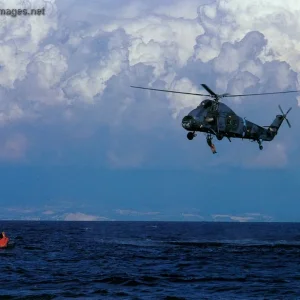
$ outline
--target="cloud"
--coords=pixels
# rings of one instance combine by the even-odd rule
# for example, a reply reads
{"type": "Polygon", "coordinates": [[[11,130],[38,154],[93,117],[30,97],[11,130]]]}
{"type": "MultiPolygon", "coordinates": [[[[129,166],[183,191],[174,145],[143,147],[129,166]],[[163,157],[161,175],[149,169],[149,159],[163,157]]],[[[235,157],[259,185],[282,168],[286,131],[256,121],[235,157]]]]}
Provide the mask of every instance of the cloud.
{"type": "Polygon", "coordinates": [[[183,213],[179,213],[175,211],[171,212],[169,209],[162,211],[141,210],[125,209],[112,209],[104,210],[97,207],[93,207],[94,213],[90,213],[84,205],[74,203],[70,205],[61,201],[59,201],[51,206],[26,206],[18,205],[20,206],[2,207],[3,214],[0,217],[1,219],[28,220],[33,219],[38,220],[73,221],[108,221],[136,219],[147,220],[150,218],[157,221],[163,220],[186,221],[213,221],[222,222],[226,221],[243,222],[270,222],[275,221],[273,217],[269,215],[257,212],[242,213],[234,215],[232,214],[217,214],[207,215],[208,212],[200,214],[199,210],[195,208],[186,209],[183,213]]]}
{"type": "MultiPolygon", "coordinates": [[[[55,88],[56,85],[60,83],[63,75],[68,69],[67,61],[65,56],[61,52],[57,46],[50,44],[44,47],[43,51],[37,53],[33,59],[30,63],[27,68],[31,78],[36,80],[36,82],[41,89],[45,89],[49,90],[55,88]]],[[[54,104],[49,102],[48,104],[54,104]]]]}
{"type": "Polygon", "coordinates": [[[22,160],[26,157],[26,153],[28,149],[28,141],[26,137],[22,134],[15,134],[5,138],[0,138],[0,159],[3,160],[8,161],[6,160],[15,161],[22,160]]]}
{"type": "Polygon", "coordinates": [[[251,217],[244,217],[232,216],[229,218],[233,221],[244,222],[252,221],[254,219],[251,217]]]}
{"type": "Polygon", "coordinates": [[[64,221],[102,221],[109,220],[109,219],[105,217],[101,217],[93,215],[86,214],[78,212],[76,213],[67,213],[64,218],[64,221]]]}
{"type": "Polygon", "coordinates": [[[246,214],[235,216],[237,215],[219,214],[215,214],[211,215],[213,221],[229,221],[246,222],[250,222],[248,221],[255,222],[259,221],[262,222],[268,222],[273,221],[273,218],[270,216],[258,213],[244,213],[246,214]]]}
{"type": "Polygon", "coordinates": [[[19,219],[21,220],[28,221],[39,221],[42,219],[40,217],[30,216],[23,216],[19,219]]]}
{"type": "Polygon", "coordinates": [[[120,215],[133,216],[150,216],[158,215],[161,213],[159,212],[152,212],[154,211],[143,212],[132,210],[117,209],[116,212],[116,213],[120,215]]]}
{"type": "Polygon", "coordinates": [[[246,213],[245,215],[255,218],[255,219],[269,222],[274,221],[274,218],[271,216],[259,213],[246,213]]]}
{"type": "MultiPolygon", "coordinates": [[[[17,80],[23,80],[27,75],[27,68],[29,63],[34,59],[40,48],[40,43],[47,37],[51,30],[57,30],[57,16],[54,12],[56,6],[54,1],[48,1],[47,12],[45,16],[19,16],[15,18],[8,16],[1,16],[2,24],[0,50],[1,55],[0,62],[1,66],[0,73],[0,85],[7,88],[13,88],[15,85],[17,80]]],[[[1,1],[1,8],[6,8],[10,9],[14,8],[19,9],[41,8],[45,6],[45,1],[41,0],[33,0],[20,2],[16,0],[10,1],[1,1]]]]}
{"type": "Polygon", "coordinates": [[[5,208],[6,211],[15,213],[24,214],[28,214],[36,212],[36,209],[32,208],[18,207],[9,207],[5,208]]]}
{"type": "MultiPolygon", "coordinates": [[[[15,17],[1,16],[0,37],[0,123],[7,136],[0,146],[0,155],[3,159],[16,160],[29,156],[34,160],[47,151],[46,161],[60,161],[64,163],[70,159],[70,152],[84,158],[89,153],[87,160],[90,165],[100,164],[123,168],[169,163],[156,153],[174,153],[171,163],[192,167],[197,150],[185,139],[183,130],[180,126],[180,118],[204,98],[186,97],[176,95],[134,90],[128,87],[132,84],[197,92],[201,92],[200,83],[206,83],[220,93],[261,92],[299,88],[300,65],[299,60],[300,39],[295,32],[300,25],[297,1],[268,0],[264,2],[245,0],[241,6],[240,0],[195,1],[152,1],[148,3],[114,0],[106,3],[88,2],[80,0],[50,1],[34,0],[21,2],[14,0],[2,2],[2,8],[40,8],[46,5],[46,16],[15,17]]],[[[276,142],[265,150],[269,154],[263,154],[241,143],[221,144],[222,158],[215,160],[216,164],[261,165],[263,161],[268,167],[285,166],[297,159],[289,155],[300,146],[295,138],[286,148],[287,136],[279,132],[276,142]],[[242,148],[237,158],[231,154],[242,148]]],[[[227,100],[237,113],[259,123],[270,122],[277,112],[276,105],[284,98],[276,97],[254,97],[250,100],[242,99],[227,100]]],[[[203,142],[203,150],[199,159],[199,166],[206,167],[209,163],[207,158],[210,154],[203,142]]],[[[297,102],[296,95],[287,95],[284,101],[294,106],[297,102]]],[[[293,119],[299,117],[299,109],[294,109],[293,119]]],[[[291,131],[290,136],[298,131],[291,131]]]]}
{"type": "Polygon", "coordinates": [[[191,213],[183,213],[181,214],[183,218],[190,219],[200,219],[204,220],[204,217],[200,215],[191,213]]]}
{"type": "MultiPolygon", "coordinates": [[[[3,214],[0,214],[0,219],[25,220],[42,220],[65,221],[114,221],[114,219],[102,215],[96,214],[91,214],[82,210],[86,210],[86,206],[80,203],[63,201],[61,200],[54,201],[51,205],[38,205],[26,206],[22,205],[7,207],[2,207],[3,214]]],[[[105,213],[110,214],[106,211],[105,213]]]]}
{"type": "Polygon", "coordinates": [[[41,212],[45,215],[51,215],[55,214],[55,212],[51,210],[48,210],[41,212]]]}
{"type": "Polygon", "coordinates": [[[262,152],[256,157],[251,161],[246,164],[249,168],[258,167],[276,167],[281,168],[286,166],[288,162],[287,151],[286,146],[275,141],[271,146],[270,144],[269,149],[268,147],[269,152],[262,152]]]}

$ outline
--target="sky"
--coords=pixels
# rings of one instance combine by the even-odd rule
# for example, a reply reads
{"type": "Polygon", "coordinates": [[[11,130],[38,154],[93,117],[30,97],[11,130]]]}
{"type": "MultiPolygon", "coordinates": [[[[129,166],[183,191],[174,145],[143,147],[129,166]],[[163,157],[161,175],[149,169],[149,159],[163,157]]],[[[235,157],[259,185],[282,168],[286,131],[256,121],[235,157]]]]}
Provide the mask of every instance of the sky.
{"type": "Polygon", "coordinates": [[[237,114],[260,125],[269,125],[279,112],[278,104],[286,111],[292,107],[288,116],[292,129],[284,122],[273,142],[264,142],[264,150],[260,152],[257,143],[237,140],[215,142],[218,153],[213,156],[206,143],[205,136],[200,134],[192,141],[187,140],[185,131],[181,126],[181,118],[206,98],[132,89],[131,85],[204,93],[201,84],[205,83],[217,93],[255,93],[300,90],[300,37],[295,33],[300,31],[300,2],[296,0],[229,0],[167,0],[163,1],[119,0],[22,0],[0,1],[0,9],[45,8],[45,16],[0,16],[0,219],[89,221],[124,220],[175,221],[232,221],[241,222],[300,221],[299,187],[300,113],[299,109],[300,93],[271,96],[228,98],[224,100],[237,114]]]}

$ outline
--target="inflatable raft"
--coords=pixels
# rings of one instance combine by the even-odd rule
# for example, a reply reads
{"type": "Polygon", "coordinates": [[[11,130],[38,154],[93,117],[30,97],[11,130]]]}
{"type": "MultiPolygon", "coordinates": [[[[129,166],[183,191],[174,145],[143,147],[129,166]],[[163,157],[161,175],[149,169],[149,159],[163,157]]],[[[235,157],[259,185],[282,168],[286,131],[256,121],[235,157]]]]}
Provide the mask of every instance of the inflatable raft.
{"type": "Polygon", "coordinates": [[[12,248],[16,245],[14,243],[9,240],[9,239],[5,234],[5,232],[2,232],[0,235],[0,249],[1,249],[5,248],[4,249],[12,248]]]}

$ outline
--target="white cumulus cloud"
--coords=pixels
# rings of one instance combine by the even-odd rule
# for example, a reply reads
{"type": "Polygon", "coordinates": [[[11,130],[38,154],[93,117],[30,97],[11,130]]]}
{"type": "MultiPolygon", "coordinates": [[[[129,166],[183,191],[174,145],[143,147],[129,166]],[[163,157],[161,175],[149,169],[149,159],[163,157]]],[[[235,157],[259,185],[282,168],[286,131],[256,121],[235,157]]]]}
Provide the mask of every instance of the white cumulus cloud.
{"type": "Polygon", "coordinates": [[[149,211],[144,212],[132,210],[126,209],[128,210],[121,209],[117,209],[116,212],[117,214],[131,216],[142,216],[159,215],[160,213],[161,212],[149,211]]]}
{"type": "Polygon", "coordinates": [[[270,216],[259,213],[247,213],[239,215],[219,214],[215,214],[211,215],[213,221],[224,221],[245,222],[252,222],[256,221],[263,222],[268,222],[273,221],[273,218],[270,216]]]}
{"type": "Polygon", "coordinates": [[[28,143],[27,139],[24,135],[20,134],[16,134],[3,139],[5,140],[0,139],[0,159],[5,161],[10,160],[15,161],[22,160],[26,158],[26,154],[28,147],[28,143]]]}
{"type": "MultiPolygon", "coordinates": [[[[299,60],[300,38],[296,33],[300,26],[300,2],[296,0],[285,1],[279,0],[256,1],[251,0],[181,1],[154,1],[150,2],[113,0],[109,2],[85,1],[81,0],[49,1],[38,0],[22,1],[13,0],[0,3],[3,8],[45,8],[45,16],[1,16],[0,37],[0,123],[7,136],[0,145],[0,157],[22,157],[29,150],[39,154],[42,148],[51,149],[49,153],[63,153],[60,160],[65,161],[71,151],[66,151],[66,145],[78,149],[82,156],[88,144],[77,142],[82,138],[102,145],[90,147],[96,151],[90,157],[91,161],[107,160],[111,165],[125,167],[149,164],[157,157],[157,151],[164,153],[174,151],[174,162],[192,166],[196,150],[188,146],[184,131],[180,126],[180,118],[204,98],[133,90],[129,85],[139,85],[193,92],[203,92],[199,83],[206,83],[218,93],[233,93],[279,91],[299,88],[300,68],[299,60]],[[36,146],[38,132],[45,129],[53,138],[46,139],[36,146]],[[19,129],[27,126],[34,132],[20,137],[19,129]]],[[[222,158],[217,163],[232,163],[232,152],[234,147],[243,148],[236,160],[241,166],[253,161],[253,165],[283,166],[292,161],[290,153],[300,148],[297,139],[291,140],[280,131],[275,143],[265,149],[269,154],[257,154],[257,149],[241,143],[222,144],[222,158]]],[[[294,106],[293,119],[299,118],[296,94],[281,97],[266,97],[226,100],[238,114],[251,118],[256,122],[270,122],[277,112],[277,104],[284,101],[285,105],[294,106]]],[[[201,139],[203,149],[199,165],[205,165],[209,152],[201,139]]],[[[297,123],[288,135],[297,134],[297,123]]]]}
{"type": "Polygon", "coordinates": [[[193,219],[204,220],[204,217],[198,214],[190,213],[183,213],[181,214],[183,218],[188,219],[193,219]]]}
{"type": "Polygon", "coordinates": [[[86,214],[78,212],[76,213],[67,213],[64,218],[65,221],[100,221],[109,220],[108,218],[104,217],[97,216],[93,215],[86,214]]]}

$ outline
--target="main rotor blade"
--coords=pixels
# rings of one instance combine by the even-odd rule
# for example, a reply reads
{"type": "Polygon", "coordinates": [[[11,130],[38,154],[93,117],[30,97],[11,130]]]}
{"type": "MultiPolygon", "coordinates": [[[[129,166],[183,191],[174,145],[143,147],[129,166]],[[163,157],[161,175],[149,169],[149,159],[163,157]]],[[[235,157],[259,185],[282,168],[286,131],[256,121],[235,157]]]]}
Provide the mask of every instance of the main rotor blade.
{"type": "Polygon", "coordinates": [[[289,91],[275,92],[260,93],[242,94],[225,94],[219,95],[213,92],[207,85],[203,84],[201,84],[203,88],[207,90],[210,94],[208,95],[198,93],[182,92],[178,91],[161,89],[149,88],[137,86],[131,86],[129,87],[140,89],[157,91],[173,93],[179,94],[190,95],[201,96],[217,98],[222,97],[222,98],[229,97],[237,97],[252,96],[267,95],[282,94],[291,93],[295,93],[300,92],[300,90],[289,91]]]}
{"type": "Polygon", "coordinates": [[[234,94],[236,95],[226,94],[222,96],[224,97],[233,97],[248,96],[265,95],[276,94],[280,94],[291,93],[300,92],[300,90],[297,90],[293,91],[289,91],[277,92],[261,93],[245,94],[239,94],[241,95],[234,94]]]}
{"type": "Polygon", "coordinates": [[[129,87],[140,89],[151,90],[156,91],[167,92],[181,94],[191,95],[200,96],[205,96],[209,97],[212,95],[207,95],[196,93],[182,92],[170,90],[159,89],[151,88],[141,87],[135,86],[131,86],[129,87]]]}
{"type": "Polygon", "coordinates": [[[206,84],[201,84],[201,85],[207,92],[216,97],[218,97],[218,95],[211,90],[206,84]]]}

